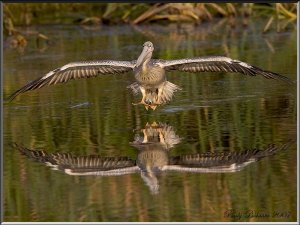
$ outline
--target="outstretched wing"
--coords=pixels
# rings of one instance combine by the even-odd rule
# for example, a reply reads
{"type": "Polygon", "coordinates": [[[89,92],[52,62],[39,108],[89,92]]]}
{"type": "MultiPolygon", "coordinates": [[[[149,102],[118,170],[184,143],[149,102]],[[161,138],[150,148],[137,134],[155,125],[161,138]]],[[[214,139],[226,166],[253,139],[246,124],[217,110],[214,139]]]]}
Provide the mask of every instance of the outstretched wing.
{"type": "Polygon", "coordinates": [[[126,174],[133,173],[139,170],[137,166],[135,161],[127,157],[102,157],[97,155],[79,156],[74,156],[69,153],[49,153],[42,151],[32,150],[16,144],[13,145],[24,155],[36,161],[42,162],[56,170],[60,170],[70,175],[87,175],[110,176],[121,175],[126,174]]]}
{"type": "Polygon", "coordinates": [[[67,64],[50,72],[43,76],[29,83],[13,93],[9,98],[10,101],[14,99],[18,95],[27,91],[37,89],[43,87],[47,85],[55,85],[55,84],[68,82],[68,80],[94,77],[100,75],[113,74],[124,73],[132,70],[135,65],[135,61],[122,61],[105,60],[101,61],[93,61],[75,62],[67,64]]]}
{"type": "Polygon", "coordinates": [[[274,79],[283,80],[288,82],[292,82],[290,79],[282,75],[261,69],[244,62],[238,60],[234,60],[230,58],[221,56],[212,56],[208,57],[204,57],[192,58],[173,60],[158,60],[156,63],[162,67],[167,70],[176,70],[195,73],[198,72],[225,72],[240,73],[252,76],[261,75],[269,79],[274,79]]]}
{"type": "Polygon", "coordinates": [[[263,158],[274,154],[280,150],[286,149],[290,144],[285,144],[279,147],[273,145],[269,145],[266,149],[262,150],[255,149],[238,152],[226,152],[216,153],[210,152],[201,154],[197,154],[176,156],[171,158],[169,164],[164,170],[171,170],[191,172],[208,173],[216,173],[235,172],[239,171],[248,165],[252,163],[260,160],[263,158]]]}

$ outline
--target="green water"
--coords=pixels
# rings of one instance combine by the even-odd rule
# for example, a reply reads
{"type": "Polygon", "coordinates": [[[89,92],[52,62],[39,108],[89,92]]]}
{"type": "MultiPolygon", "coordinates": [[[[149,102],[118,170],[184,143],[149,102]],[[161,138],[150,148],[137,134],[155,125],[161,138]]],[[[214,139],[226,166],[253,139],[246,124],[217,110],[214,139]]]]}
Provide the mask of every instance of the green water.
{"type": "MultiPolygon", "coordinates": [[[[118,176],[71,176],[60,171],[52,170],[44,164],[30,160],[11,147],[11,143],[15,142],[31,149],[44,150],[49,153],[62,152],[80,156],[94,154],[108,157],[125,156],[135,160],[140,150],[131,145],[138,131],[154,121],[169,124],[181,139],[180,143],[168,150],[169,157],[209,152],[233,152],[256,148],[265,149],[268,144],[280,145],[296,138],[297,126],[296,86],[260,77],[247,77],[239,74],[211,73],[192,74],[174,71],[168,74],[168,79],[183,88],[169,104],[158,107],[156,111],[146,111],[144,107],[131,105],[142,96],[135,96],[125,87],[134,81],[133,74],[113,75],[75,81],[22,94],[10,103],[4,102],[4,172],[4,221],[65,221],[69,222],[130,221],[296,221],[296,200],[297,150],[295,142],[286,150],[248,165],[243,170],[232,173],[195,173],[176,171],[158,173],[159,190],[154,195],[142,178],[140,172],[118,176]],[[235,210],[235,215],[239,212],[254,211],[261,215],[239,217],[227,216],[229,210],[235,210]]],[[[246,30],[239,26],[233,29],[221,23],[204,24],[200,27],[189,25],[180,27],[176,25],[164,26],[151,25],[138,27],[120,26],[103,26],[96,29],[88,29],[77,26],[41,26],[36,28],[50,38],[52,43],[45,48],[39,48],[33,37],[29,38],[28,45],[23,51],[6,47],[4,51],[4,98],[28,82],[54,69],[72,61],[103,59],[132,60],[137,58],[145,41],[152,41],[155,47],[154,58],[170,59],[211,55],[228,55],[259,67],[280,73],[296,81],[296,30],[283,33],[271,32],[263,35],[259,33],[265,25],[258,22],[252,22],[246,30]]]]}

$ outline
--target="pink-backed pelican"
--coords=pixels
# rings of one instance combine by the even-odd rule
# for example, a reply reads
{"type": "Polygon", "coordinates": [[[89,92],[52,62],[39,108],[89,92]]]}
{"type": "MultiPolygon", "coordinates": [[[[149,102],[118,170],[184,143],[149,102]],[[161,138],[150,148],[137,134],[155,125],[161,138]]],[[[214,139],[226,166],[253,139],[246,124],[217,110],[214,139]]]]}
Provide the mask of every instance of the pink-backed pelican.
{"type": "Polygon", "coordinates": [[[142,100],[134,105],[143,104],[148,111],[149,107],[155,110],[158,105],[164,104],[170,101],[177,90],[180,90],[180,87],[166,80],[166,71],[174,70],[193,73],[202,72],[224,72],[239,73],[252,76],[260,75],[266,78],[271,79],[283,80],[291,83],[289,78],[279,74],[261,69],[241,61],[222,56],[213,56],[168,60],[156,59],[152,59],[154,48],[153,44],[149,40],[143,44],[143,50],[137,60],[129,61],[102,60],[96,61],[91,61],[73,62],[51,71],[45,75],[29,83],[13,93],[10,97],[11,100],[21,93],[40,88],[45,86],[68,82],[69,80],[94,77],[100,75],[125,73],[132,71],[135,76],[136,82],[128,86],[136,94],[142,92],[142,100]]]}

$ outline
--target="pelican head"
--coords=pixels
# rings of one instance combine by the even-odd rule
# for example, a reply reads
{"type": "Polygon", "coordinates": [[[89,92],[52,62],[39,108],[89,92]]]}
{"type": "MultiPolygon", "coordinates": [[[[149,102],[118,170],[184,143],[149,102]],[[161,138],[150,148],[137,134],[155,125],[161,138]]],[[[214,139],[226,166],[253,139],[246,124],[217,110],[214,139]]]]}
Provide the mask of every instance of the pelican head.
{"type": "Polygon", "coordinates": [[[143,50],[137,61],[136,66],[140,66],[142,64],[146,62],[146,63],[149,62],[152,56],[152,52],[154,51],[154,47],[152,43],[153,42],[148,41],[143,44],[143,50]]]}

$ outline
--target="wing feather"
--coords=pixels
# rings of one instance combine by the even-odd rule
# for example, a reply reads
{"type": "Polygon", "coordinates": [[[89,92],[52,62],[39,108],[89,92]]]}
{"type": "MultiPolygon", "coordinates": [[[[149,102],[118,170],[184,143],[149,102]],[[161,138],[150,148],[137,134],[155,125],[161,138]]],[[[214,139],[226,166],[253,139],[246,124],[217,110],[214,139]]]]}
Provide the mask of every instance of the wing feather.
{"type": "Polygon", "coordinates": [[[269,71],[264,70],[241,61],[232,59],[227,57],[219,56],[211,56],[209,57],[204,57],[192,58],[173,60],[157,60],[156,64],[157,64],[166,70],[175,70],[194,73],[199,72],[229,72],[240,73],[246,75],[252,76],[261,75],[268,79],[272,79],[283,80],[288,82],[293,83],[290,79],[282,75],[269,71]]]}
{"type": "Polygon", "coordinates": [[[247,150],[239,152],[221,152],[217,153],[213,152],[210,152],[199,154],[184,155],[171,157],[169,161],[169,166],[164,169],[167,170],[172,170],[192,172],[208,173],[233,172],[239,171],[248,165],[263,158],[273,155],[279,151],[287,149],[293,141],[287,143],[280,146],[279,147],[273,144],[269,145],[265,149],[261,150],[255,149],[247,150]]]}
{"type": "Polygon", "coordinates": [[[97,155],[79,156],[74,156],[69,153],[48,153],[44,151],[39,151],[26,148],[15,143],[14,146],[16,148],[24,155],[36,161],[44,163],[50,166],[55,169],[60,170],[70,175],[94,175],[107,176],[121,175],[136,172],[138,169],[136,165],[136,161],[131,159],[127,157],[102,157],[97,155]]]}
{"type": "Polygon", "coordinates": [[[70,63],[54,70],[39,78],[29,83],[16,91],[10,95],[9,100],[12,100],[18,95],[25,92],[36,89],[41,88],[48,85],[54,85],[60,83],[64,83],[74,79],[88,78],[93,77],[100,75],[112,74],[116,74],[128,72],[132,70],[135,65],[135,61],[114,61],[107,60],[103,61],[94,61],[78,62],[70,63]]]}

